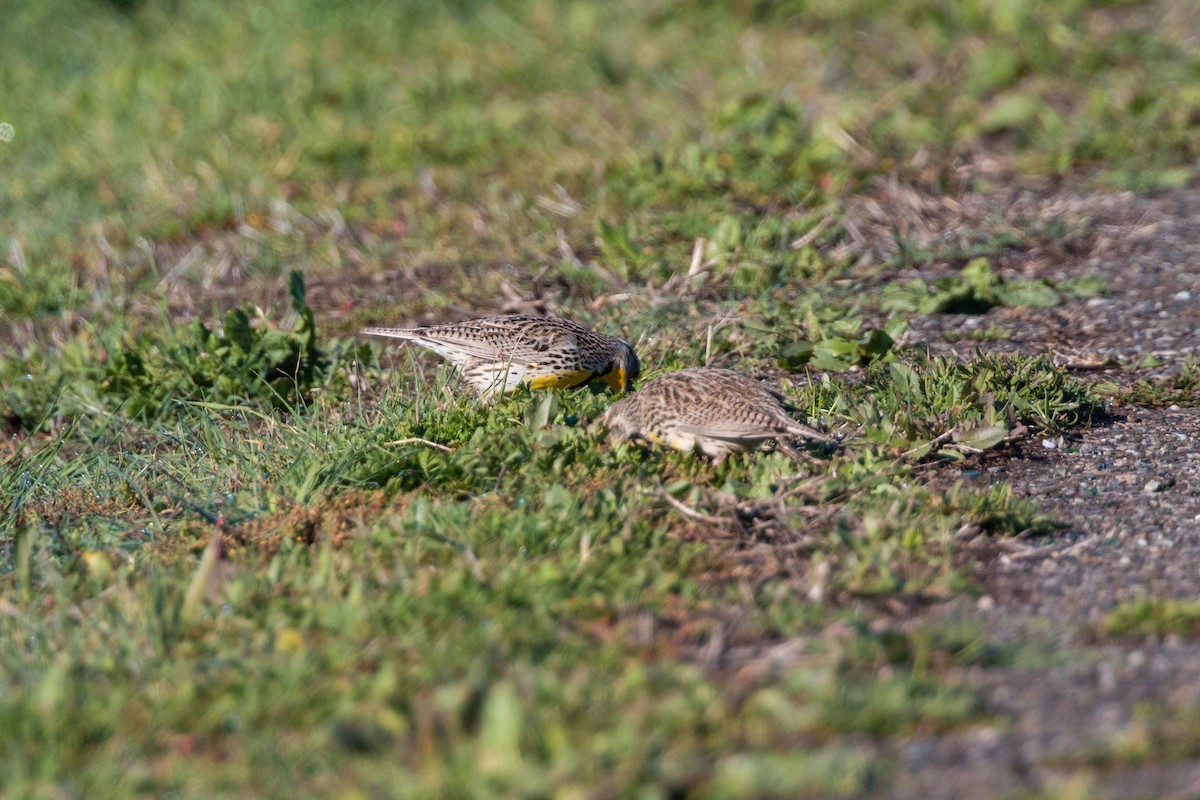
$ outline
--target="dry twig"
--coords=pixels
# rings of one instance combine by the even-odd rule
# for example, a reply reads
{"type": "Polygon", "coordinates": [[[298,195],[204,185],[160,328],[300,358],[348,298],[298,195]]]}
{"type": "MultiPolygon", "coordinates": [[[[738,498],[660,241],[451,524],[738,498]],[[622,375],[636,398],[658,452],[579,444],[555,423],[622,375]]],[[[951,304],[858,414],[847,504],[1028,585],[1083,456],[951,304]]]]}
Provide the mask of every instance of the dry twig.
{"type": "Polygon", "coordinates": [[[454,452],[454,448],[419,437],[409,437],[385,443],[390,446],[395,446],[407,444],[421,444],[438,449],[445,452],[454,452]]]}

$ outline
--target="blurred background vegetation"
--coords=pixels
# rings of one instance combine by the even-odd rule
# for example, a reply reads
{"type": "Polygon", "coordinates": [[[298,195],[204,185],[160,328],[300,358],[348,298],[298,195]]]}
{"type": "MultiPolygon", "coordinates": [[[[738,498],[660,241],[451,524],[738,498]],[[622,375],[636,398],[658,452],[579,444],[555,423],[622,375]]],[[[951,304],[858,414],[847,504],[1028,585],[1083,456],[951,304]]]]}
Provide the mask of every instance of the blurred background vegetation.
{"type": "Polygon", "coordinates": [[[561,226],[572,243],[592,236],[602,222],[628,226],[643,244],[686,247],[696,233],[746,204],[815,206],[882,175],[896,175],[949,191],[988,175],[1077,176],[1113,187],[1147,189],[1186,182],[1197,157],[1200,78],[1195,5],[1181,0],[944,1],[814,0],[770,2],[371,2],[325,3],[61,2],[9,3],[0,35],[4,119],[16,129],[13,142],[0,146],[0,234],[7,243],[0,268],[0,307],[10,316],[81,307],[105,278],[107,264],[141,242],[189,242],[201,233],[249,224],[266,239],[248,272],[270,272],[290,263],[337,267],[270,231],[271,209],[284,202],[306,215],[334,209],[349,223],[402,231],[395,246],[420,259],[546,257],[561,226]]]}

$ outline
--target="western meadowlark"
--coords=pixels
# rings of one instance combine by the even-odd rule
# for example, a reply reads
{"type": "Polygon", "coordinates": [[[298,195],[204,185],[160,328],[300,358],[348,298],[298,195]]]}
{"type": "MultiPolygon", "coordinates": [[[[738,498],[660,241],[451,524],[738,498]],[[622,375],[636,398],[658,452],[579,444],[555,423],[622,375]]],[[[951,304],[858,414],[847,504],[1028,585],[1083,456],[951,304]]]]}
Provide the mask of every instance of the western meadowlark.
{"type": "Polygon", "coordinates": [[[783,408],[781,395],[759,382],[729,370],[709,368],[690,368],[664,375],[652,381],[635,393],[613,404],[603,418],[611,437],[629,440],[643,440],[688,452],[698,449],[720,461],[732,453],[750,450],[765,441],[790,436],[802,437],[828,443],[833,439],[793,420],[783,408]]]}
{"type": "Polygon", "coordinates": [[[592,331],[568,320],[554,317],[523,315],[489,317],[448,324],[410,328],[364,328],[361,334],[396,338],[413,342],[431,350],[449,361],[486,402],[526,384],[531,389],[570,388],[598,379],[617,391],[630,390],[640,373],[640,363],[631,345],[624,340],[592,331]]]}

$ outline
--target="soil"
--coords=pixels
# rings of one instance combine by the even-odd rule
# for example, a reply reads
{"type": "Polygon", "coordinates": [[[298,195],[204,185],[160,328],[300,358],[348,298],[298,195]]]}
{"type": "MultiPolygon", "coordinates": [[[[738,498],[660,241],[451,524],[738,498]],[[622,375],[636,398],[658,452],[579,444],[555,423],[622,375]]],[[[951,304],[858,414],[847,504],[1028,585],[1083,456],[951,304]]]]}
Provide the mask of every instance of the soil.
{"type": "MultiPolygon", "coordinates": [[[[956,678],[981,692],[996,723],[942,736],[914,739],[892,754],[901,766],[881,798],[1008,798],[1050,792],[1089,798],[1200,798],[1200,640],[1174,636],[1121,638],[1104,633],[1102,619],[1116,604],[1135,598],[1200,598],[1200,407],[1200,395],[1166,408],[1114,408],[1108,420],[1065,438],[1037,438],[943,479],[1008,483],[1066,526],[1057,533],[981,563],[984,597],[962,598],[923,612],[914,624],[941,618],[981,623],[996,642],[1019,644],[1033,663],[963,670],[956,678]]],[[[908,337],[944,351],[968,355],[976,349],[1050,355],[1085,378],[1124,385],[1149,375],[1175,372],[1200,350],[1200,190],[1191,187],[1154,196],[1050,194],[1022,191],[945,200],[889,185],[857,204],[851,217],[852,246],[877,259],[893,255],[897,238],[930,248],[970,249],[983,231],[1010,230],[1026,242],[998,258],[1002,277],[1046,278],[1058,282],[1087,275],[1100,277],[1108,287],[1102,298],[1072,300],[1050,309],[995,308],[977,317],[947,314],[913,318],[908,337]],[[1009,337],[981,343],[972,333],[995,326],[1009,337]],[[1134,369],[1150,355],[1159,363],[1148,369],[1134,369]],[[1031,236],[1029,230],[1055,230],[1054,236],[1031,236]]]]}
{"type": "MultiPolygon", "coordinates": [[[[971,194],[955,199],[923,195],[909,188],[889,184],[851,204],[847,240],[831,254],[836,257],[867,256],[870,263],[896,262],[901,242],[910,250],[946,254],[929,268],[879,276],[888,280],[918,278],[929,281],[954,274],[974,253],[987,252],[1002,279],[1042,279],[1060,285],[1082,277],[1099,278],[1105,288],[1100,297],[1068,301],[1051,308],[994,308],[985,314],[942,314],[912,317],[905,342],[923,341],[933,349],[969,355],[977,346],[990,351],[1049,354],[1060,363],[1080,371],[1143,365],[1149,355],[1161,363],[1156,371],[1171,371],[1187,358],[1200,356],[1200,235],[1200,187],[1149,197],[1126,193],[1115,194],[1047,193],[1015,189],[992,195],[971,194]],[[1010,242],[997,250],[996,241],[1010,242]]],[[[1130,381],[1132,376],[1115,374],[1116,383],[1130,381]]]]}

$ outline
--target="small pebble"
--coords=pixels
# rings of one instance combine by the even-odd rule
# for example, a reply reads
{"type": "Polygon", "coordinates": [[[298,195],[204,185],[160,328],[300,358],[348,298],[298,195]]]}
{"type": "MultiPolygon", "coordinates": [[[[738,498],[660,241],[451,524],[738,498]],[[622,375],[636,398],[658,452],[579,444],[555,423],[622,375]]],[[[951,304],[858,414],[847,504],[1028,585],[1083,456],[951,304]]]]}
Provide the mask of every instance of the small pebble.
{"type": "Polygon", "coordinates": [[[986,747],[993,747],[999,744],[1002,739],[1000,731],[996,727],[990,726],[985,726],[974,731],[969,735],[980,745],[986,747]]]}
{"type": "Polygon", "coordinates": [[[1055,449],[1058,447],[1057,441],[1053,439],[1043,439],[1042,444],[1043,448],[1048,450],[1055,449]]]}
{"type": "Polygon", "coordinates": [[[1098,665],[1097,670],[1097,679],[1098,685],[1101,691],[1107,694],[1113,692],[1116,688],[1117,682],[1115,670],[1112,664],[1105,662],[1098,665]]]}
{"type": "Polygon", "coordinates": [[[1189,300],[1193,297],[1190,292],[1186,290],[1177,293],[1173,295],[1173,299],[1179,301],[1185,301],[1189,300]]]}
{"type": "Polygon", "coordinates": [[[1164,491],[1174,485],[1174,479],[1167,477],[1153,479],[1146,483],[1143,489],[1145,493],[1158,493],[1164,491]]]}
{"type": "Polygon", "coordinates": [[[982,595],[977,602],[977,608],[981,611],[987,612],[993,610],[995,606],[995,600],[989,595],[982,595]]]}
{"type": "Polygon", "coordinates": [[[910,743],[902,750],[902,757],[906,764],[913,766],[920,766],[929,762],[936,752],[933,742],[923,738],[910,743]]]}

